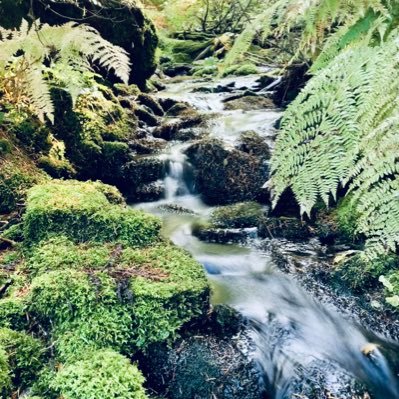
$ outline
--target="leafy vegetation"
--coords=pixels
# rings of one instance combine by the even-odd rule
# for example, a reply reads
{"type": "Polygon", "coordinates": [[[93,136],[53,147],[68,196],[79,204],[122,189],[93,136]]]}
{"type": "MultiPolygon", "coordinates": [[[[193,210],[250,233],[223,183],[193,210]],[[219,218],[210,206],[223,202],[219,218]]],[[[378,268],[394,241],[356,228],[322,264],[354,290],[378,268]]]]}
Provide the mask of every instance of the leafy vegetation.
{"type": "Polygon", "coordinates": [[[114,241],[131,245],[147,245],[157,240],[161,222],[155,217],[133,209],[112,204],[108,198],[114,199],[118,194],[114,188],[100,183],[85,183],[74,181],[60,181],[54,180],[47,184],[35,186],[28,192],[27,207],[24,216],[24,232],[26,239],[33,243],[37,242],[53,234],[65,235],[78,242],[87,241],[105,242],[114,241]]]}
{"type": "Polygon", "coordinates": [[[23,105],[30,106],[42,122],[46,116],[50,121],[54,122],[54,107],[50,92],[51,77],[54,73],[61,80],[60,85],[71,94],[73,101],[75,101],[80,91],[87,86],[87,73],[92,71],[91,63],[96,63],[109,70],[113,70],[116,75],[125,82],[129,80],[130,66],[130,60],[125,50],[104,40],[95,29],[85,25],[78,25],[72,22],[59,26],[52,26],[35,21],[31,26],[24,19],[19,29],[11,30],[0,28],[0,72],[1,84],[7,100],[18,107],[23,105]]]}

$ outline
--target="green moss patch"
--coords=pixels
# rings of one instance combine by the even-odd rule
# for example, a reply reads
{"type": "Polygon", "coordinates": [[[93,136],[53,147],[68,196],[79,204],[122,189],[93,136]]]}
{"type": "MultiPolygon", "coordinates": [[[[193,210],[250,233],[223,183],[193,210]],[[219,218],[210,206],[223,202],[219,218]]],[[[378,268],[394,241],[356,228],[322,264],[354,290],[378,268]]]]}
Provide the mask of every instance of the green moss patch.
{"type": "Polygon", "coordinates": [[[146,399],[147,397],[143,388],[144,379],[137,367],[131,364],[129,360],[123,356],[110,350],[104,350],[91,353],[84,359],[68,365],[62,368],[57,374],[54,380],[51,384],[53,388],[57,390],[64,399],[100,399],[107,398],[130,399],[146,399]]]}
{"type": "Polygon", "coordinates": [[[110,203],[109,198],[110,187],[97,183],[70,181],[55,181],[46,184],[36,186],[29,191],[26,212],[24,216],[24,228],[25,238],[30,242],[37,242],[51,234],[58,234],[67,236],[78,242],[89,241],[103,242],[116,241],[135,246],[148,244],[154,242],[158,237],[161,221],[155,217],[142,212],[110,203]]]}
{"type": "Polygon", "coordinates": [[[7,359],[9,366],[12,371],[12,385],[16,388],[23,388],[28,386],[34,379],[36,375],[43,366],[45,350],[43,345],[40,341],[25,333],[21,332],[17,332],[7,328],[0,328],[0,345],[5,351],[7,355],[7,359]]]}
{"type": "Polygon", "coordinates": [[[215,227],[228,228],[245,228],[258,226],[260,221],[264,215],[264,213],[261,205],[255,202],[243,202],[235,204],[216,208],[211,215],[211,222],[215,227]]]}
{"type": "Polygon", "coordinates": [[[102,347],[106,346],[121,350],[129,346],[133,349],[144,348],[151,343],[174,339],[179,328],[193,318],[202,314],[208,308],[208,284],[202,267],[187,253],[167,243],[161,243],[155,246],[140,249],[124,248],[116,244],[101,246],[97,244],[75,244],[64,237],[51,239],[34,248],[27,263],[28,270],[34,275],[39,275],[32,282],[30,294],[31,311],[45,323],[51,320],[56,322],[56,331],[60,352],[66,359],[81,351],[77,350],[88,344],[92,347],[102,347]]]}

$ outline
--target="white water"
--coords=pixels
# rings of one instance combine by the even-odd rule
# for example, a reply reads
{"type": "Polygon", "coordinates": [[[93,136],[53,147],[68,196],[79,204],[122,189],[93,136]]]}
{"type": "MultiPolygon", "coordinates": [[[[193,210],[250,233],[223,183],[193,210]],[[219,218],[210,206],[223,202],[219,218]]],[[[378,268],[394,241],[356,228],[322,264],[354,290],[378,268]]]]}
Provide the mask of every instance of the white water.
{"type": "MultiPolygon", "coordinates": [[[[268,252],[256,250],[255,246],[221,245],[201,242],[190,233],[193,221],[208,216],[212,209],[204,204],[198,195],[192,193],[185,172],[189,166],[183,152],[185,145],[176,144],[164,155],[169,163],[169,172],[165,180],[166,198],[155,203],[140,204],[139,207],[164,217],[164,235],[180,246],[190,251],[207,270],[214,292],[213,303],[226,303],[234,307],[250,320],[252,328],[252,336],[256,345],[254,356],[262,369],[269,396],[278,399],[292,398],[292,383],[317,362],[328,363],[325,386],[332,391],[342,383],[334,372],[335,368],[341,369],[370,386],[377,399],[399,399],[398,381],[377,345],[370,358],[364,355],[361,349],[370,343],[370,335],[350,320],[343,317],[333,305],[327,306],[318,303],[291,278],[277,271],[268,252]],[[195,214],[176,214],[165,211],[160,205],[173,204],[190,210],[195,214]]],[[[214,94],[192,93],[193,89],[205,83],[184,83],[171,85],[162,95],[189,102],[205,112],[218,112],[211,126],[211,134],[231,143],[235,142],[242,131],[253,130],[270,139],[275,133],[272,126],[281,114],[277,111],[223,111],[222,100],[225,94],[214,94]]],[[[398,346],[392,342],[386,342],[376,337],[379,345],[386,345],[397,350],[398,346]]],[[[250,85],[252,77],[239,81],[240,85],[250,85]]]]}

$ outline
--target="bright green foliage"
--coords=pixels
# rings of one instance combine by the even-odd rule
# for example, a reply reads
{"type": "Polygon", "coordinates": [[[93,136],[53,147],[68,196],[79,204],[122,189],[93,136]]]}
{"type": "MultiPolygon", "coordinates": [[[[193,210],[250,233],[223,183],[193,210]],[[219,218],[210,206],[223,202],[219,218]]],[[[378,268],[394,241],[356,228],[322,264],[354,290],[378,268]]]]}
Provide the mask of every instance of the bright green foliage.
{"type": "Polygon", "coordinates": [[[335,269],[334,274],[340,281],[346,283],[353,291],[362,291],[375,289],[378,284],[378,278],[383,274],[388,274],[399,267],[399,258],[395,255],[387,255],[371,260],[371,261],[364,258],[361,253],[351,257],[343,262],[335,269]]]}
{"type": "Polygon", "coordinates": [[[32,282],[30,297],[30,311],[46,324],[51,321],[54,325],[53,334],[57,343],[56,348],[60,359],[67,360],[79,358],[84,351],[95,348],[110,347],[120,350],[128,344],[131,338],[131,329],[132,321],[128,308],[122,304],[117,294],[117,287],[115,281],[104,273],[86,273],[82,271],[70,270],[63,271],[52,271],[35,278],[32,282]]]}
{"type": "Polygon", "coordinates": [[[152,342],[171,341],[176,337],[176,332],[186,322],[204,313],[208,307],[209,291],[208,283],[202,267],[186,252],[173,246],[164,243],[157,246],[140,250],[128,249],[124,252],[121,258],[122,267],[130,267],[134,265],[139,271],[138,275],[131,280],[131,288],[133,295],[133,316],[135,344],[140,348],[144,348],[152,342]]]}
{"type": "MultiPolygon", "coordinates": [[[[225,66],[234,65],[237,61],[250,47],[255,36],[261,32],[264,39],[270,35],[279,36],[293,30],[300,30],[300,41],[297,51],[314,56],[318,54],[323,45],[325,37],[337,26],[343,26],[339,34],[340,39],[329,39],[333,42],[345,45],[351,41],[351,35],[356,33],[358,35],[364,34],[361,24],[368,12],[374,13],[376,19],[372,22],[380,21],[379,31],[383,32],[387,30],[391,22],[389,16],[389,10],[383,0],[313,0],[309,1],[297,0],[268,0],[263,6],[264,13],[258,13],[239,36],[226,59],[225,66]]],[[[391,6],[394,7],[395,0],[391,6]]]]}
{"type": "Polygon", "coordinates": [[[26,388],[33,380],[38,372],[43,366],[45,350],[42,343],[38,340],[22,332],[17,332],[7,328],[0,328],[0,347],[4,348],[4,349],[7,354],[9,366],[12,371],[12,382],[15,387],[20,389],[26,388]]]}
{"type": "Polygon", "coordinates": [[[20,330],[24,328],[28,323],[26,315],[26,303],[24,299],[25,298],[11,296],[4,298],[0,299],[0,327],[6,327],[15,329],[20,330]]]}
{"type": "Polygon", "coordinates": [[[6,354],[5,350],[1,347],[0,348],[0,393],[1,397],[7,397],[7,393],[8,393],[11,387],[11,371],[9,367],[7,354],[6,354]]]}
{"type": "Polygon", "coordinates": [[[380,282],[385,286],[387,297],[387,301],[390,305],[394,307],[399,308],[399,271],[398,273],[397,271],[393,273],[387,276],[388,277],[382,276],[380,278],[380,282]]]}
{"type": "Polygon", "coordinates": [[[77,246],[65,236],[53,237],[46,241],[41,242],[31,253],[27,261],[27,266],[32,276],[39,275],[54,271],[70,269],[81,270],[88,268],[92,270],[104,270],[110,261],[111,257],[111,253],[114,246],[99,244],[83,244],[77,246]]]}
{"type": "Polygon", "coordinates": [[[211,224],[217,227],[228,228],[245,228],[258,226],[259,223],[264,214],[261,205],[255,202],[243,202],[227,206],[219,207],[214,210],[211,215],[211,224]]]}
{"type": "Polygon", "coordinates": [[[55,180],[50,183],[36,186],[29,191],[26,212],[24,216],[24,230],[26,239],[30,242],[37,242],[51,234],[65,235],[77,241],[94,241],[99,242],[116,241],[130,245],[144,245],[149,244],[157,240],[161,224],[158,218],[133,209],[111,204],[107,198],[111,189],[107,186],[97,183],[70,181],[59,181],[55,180]]]}
{"type": "Polygon", "coordinates": [[[388,251],[395,251],[399,238],[399,202],[396,197],[399,183],[396,158],[398,117],[398,105],[396,100],[399,92],[398,43],[398,32],[393,32],[387,41],[378,46],[371,47],[365,43],[351,46],[344,50],[313,77],[306,87],[289,107],[284,116],[272,160],[272,177],[269,185],[272,191],[275,204],[287,186],[292,189],[301,207],[301,213],[309,213],[320,196],[328,206],[331,197],[335,199],[338,187],[347,185],[352,193],[352,206],[358,216],[356,233],[367,237],[367,255],[371,256],[388,251]]]}
{"type": "Polygon", "coordinates": [[[119,351],[143,349],[152,342],[171,341],[176,337],[177,330],[186,322],[206,311],[208,304],[208,284],[203,269],[189,254],[166,243],[141,249],[123,248],[115,244],[100,245],[96,244],[74,244],[66,238],[52,238],[34,247],[27,262],[27,266],[33,275],[38,275],[32,282],[29,299],[30,309],[45,325],[52,320],[54,326],[53,333],[57,343],[56,350],[62,360],[75,358],[88,348],[110,347],[119,351]]]}
{"type": "Polygon", "coordinates": [[[112,70],[124,82],[128,81],[130,70],[129,56],[125,50],[104,40],[95,29],[86,25],[78,25],[72,22],[59,26],[52,26],[35,21],[31,27],[24,19],[19,30],[7,30],[0,27],[0,74],[7,79],[2,83],[12,89],[13,100],[19,102],[26,96],[38,116],[43,121],[45,117],[54,122],[54,107],[51,99],[49,82],[45,78],[48,63],[55,72],[62,69],[63,86],[75,99],[82,88],[86,87],[85,74],[91,70],[91,63],[97,63],[108,70],[112,70]]]}
{"type": "Polygon", "coordinates": [[[54,380],[51,384],[53,388],[60,392],[61,396],[65,399],[102,399],[107,398],[130,399],[146,399],[147,397],[142,386],[144,379],[137,367],[131,364],[129,360],[123,356],[111,350],[102,350],[86,354],[84,359],[64,366],[57,374],[54,380]]]}

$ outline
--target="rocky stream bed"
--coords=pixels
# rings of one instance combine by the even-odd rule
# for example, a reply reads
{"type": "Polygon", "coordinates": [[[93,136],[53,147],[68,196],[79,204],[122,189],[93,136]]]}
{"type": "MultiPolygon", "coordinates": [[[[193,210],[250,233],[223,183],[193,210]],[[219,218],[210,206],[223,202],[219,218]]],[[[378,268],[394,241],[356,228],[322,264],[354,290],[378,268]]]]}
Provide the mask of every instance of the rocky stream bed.
{"type": "MultiPolygon", "coordinates": [[[[399,362],[398,351],[399,323],[390,312],[382,309],[376,297],[354,296],[330,278],[328,271],[333,265],[335,257],[350,248],[337,242],[329,246],[300,219],[280,217],[270,213],[267,189],[261,188],[268,177],[268,164],[281,112],[273,103],[273,82],[266,82],[257,75],[243,78],[225,79],[215,82],[179,78],[167,83],[166,88],[158,94],[157,101],[146,103],[146,112],[155,118],[142,124],[150,137],[148,154],[143,154],[140,161],[144,185],[141,194],[135,193],[133,206],[162,217],[164,222],[163,235],[187,250],[204,266],[213,287],[213,311],[206,320],[196,320],[184,329],[180,340],[171,347],[156,345],[142,359],[149,389],[158,395],[173,399],[334,398],[399,398],[398,381],[399,362]],[[165,114],[155,122],[158,103],[163,107],[165,114]],[[238,221],[229,212],[241,215],[238,221]],[[231,208],[215,208],[232,204],[231,208]],[[256,210],[247,209],[255,203],[256,210]]],[[[290,209],[291,203],[287,202],[284,209],[290,209]]],[[[146,153],[140,141],[140,151],[146,153]]]]}

